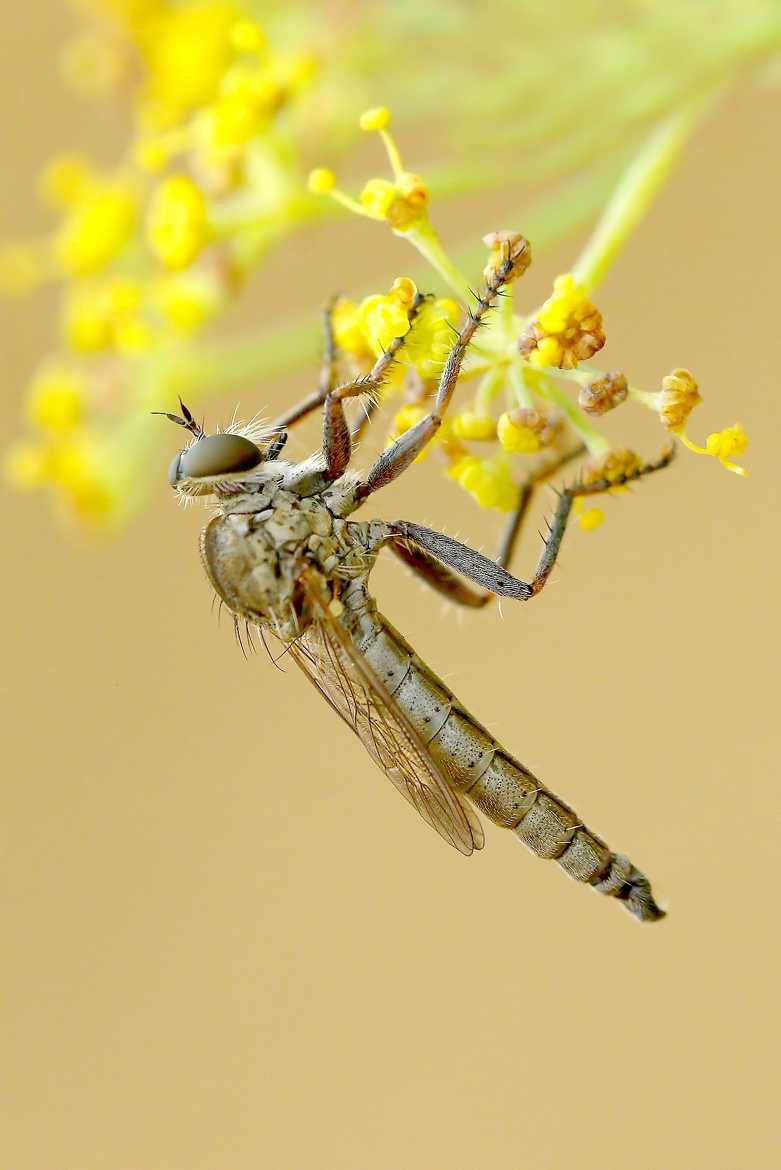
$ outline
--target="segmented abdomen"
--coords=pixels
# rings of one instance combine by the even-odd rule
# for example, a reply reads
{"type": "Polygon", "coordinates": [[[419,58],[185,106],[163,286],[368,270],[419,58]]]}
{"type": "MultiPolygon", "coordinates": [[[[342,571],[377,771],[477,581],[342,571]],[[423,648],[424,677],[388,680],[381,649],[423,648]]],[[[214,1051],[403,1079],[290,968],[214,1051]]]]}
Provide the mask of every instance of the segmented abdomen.
{"type": "Polygon", "coordinates": [[[509,829],[539,857],[555,859],[570,877],[588,884],[602,893],[617,897],[640,920],[656,920],[665,914],[655,903],[649,881],[625,856],[616,854],[581,822],[577,815],[501,746],[482,725],[467,712],[444,683],[419,658],[394,627],[375,611],[350,622],[350,635],[447,774],[453,787],[467,796],[493,822],[509,829]]]}

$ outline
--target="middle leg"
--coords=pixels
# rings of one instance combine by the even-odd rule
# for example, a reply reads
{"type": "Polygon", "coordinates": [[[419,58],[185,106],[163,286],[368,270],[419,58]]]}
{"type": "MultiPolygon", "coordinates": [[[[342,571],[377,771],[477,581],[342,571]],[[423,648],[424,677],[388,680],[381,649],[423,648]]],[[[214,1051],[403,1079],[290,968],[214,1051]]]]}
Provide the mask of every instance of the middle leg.
{"type": "MultiPolygon", "coordinates": [[[[474,589],[466,581],[463,576],[415,543],[397,538],[389,541],[389,547],[413,572],[429,585],[455,603],[472,608],[482,608],[496,599],[497,594],[488,588],[474,589]]],[[[581,444],[575,449],[547,462],[523,482],[519,489],[518,504],[510,516],[502,536],[496,558],[496,564],[503,569],[508,569],[521,536],[527,514],[538,489],[551,479],[562,467],[583,454],[585,448],[581,444]]]]}

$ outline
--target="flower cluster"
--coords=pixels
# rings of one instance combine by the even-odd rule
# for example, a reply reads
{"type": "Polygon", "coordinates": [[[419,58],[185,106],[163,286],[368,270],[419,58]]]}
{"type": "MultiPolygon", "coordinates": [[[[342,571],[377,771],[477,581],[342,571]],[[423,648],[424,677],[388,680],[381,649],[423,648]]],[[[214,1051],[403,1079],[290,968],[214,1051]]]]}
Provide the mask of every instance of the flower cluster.
{"type": "Polygon", "coordinates": [[[49,236],[0,250],[0,283],[7,292],[26,292],[51,279],[60,284],[60,353],[43,361],[29,383],[27,417],[33,434],[7,452],[6,472],[19,488],[50,487],[67,511],[102,524],[122,516],[133,487],[134,440],[140,411],[159,404],[155,366],[180,350],[227,306],[266,247],[317,211],[305,191],[295,143],[305,127],[295,120],[315,79],[316,61],[310,52],[276,51],[260,26],[232,0],[98,0],[103,31],[72,47],[70,71],[94,88],[134,84],[134,137],[118,166],[106,171],[79,154],[54,157],[41,175],[41,196],[58,220],[49,236]]]}
{"type": "Polygon", "coordinates": [[[389,132],[390,112],[385,106],[366,110],[359,122],[361,130],[378,132],[386,149],[393,174],[392,180],[379,177],[371,178],[364,186],[357,201],[337,188],[334,173],[326,168],[318,168],[310,173],[309,185],[314,194],[328,194],[345,207],[369,218],[386,221],[397,232],[406,232],[426,222],[429,197],[427,185],[421,177],[404,168],[395,141],[389,132]]]}
{"type": "Polygon", "coordinates": [[[351,360],[353,371],[367,370],[396,337],[405,337],[403,364],[392,367],[386,386],[398,388],[404,376],[414,372],[419,382],[430,382],[438,377],[452,343],[453,330],[460,317],[460,306],[451,298],[428,298],[417,308],[413,329],[410,322],[410,310],[418,295],[416,284],[408,277],[398,277],[387,293],[367,296],[359,304],[342,297],[336,301],[331,316],[334,340],[340,352],[351,360]]]}
{"type": "MultiPolygon", "coordinates": [[[[609,481],[612,495],[624,491],[623,482],[644,464],[638,453],[612,445],[591,421],[631,401],[655,410],[664,429],[692,451],[717,458],[728,470],[746,474],[732,459],[744,451],[748,440],[738,424],[709,436],[703,448],[686,436],[687,419],[702,398],[692,374],[680,368],[665,377],[658,393],[633,387],[622,371],[600,371],[586,364],[607,341],[602,317],[585,280],[571,272],[556,277],[551,296],[527,316],[514,313],[514,283],[503,286],[501,305],[487,318],[465,362],[460,380],[463,386],[478,378],[475,392],[441,427],[435,443],[448,475],[484,507],[509,512],[517,506],[520,483],[535,473],[533,458],[546,448],[560,454],[581,443],[589,455],[584,482],[609,481]],[[574,383],[578,390],[577,402],[572,401],[560,381],[574,383]]],[[[360,305],[340,301],[334,315],[336,344],[356,359],[370,361],[396,336],[406,339],[399,353],[400,367],[408,372],[389,381],[391,392],[404,392],[408,401],[395,414],[388,442],[425,417],[436,389],[436,376],[452,343],[456,322],[469,311],[470,291],[453,300],[429,301],[411,323],[406,312],[418,289],[406,278],[398,279],[388,294],[366,298],[360,305]]],[[[402,168],[396,144],[389,134],[390,113],[385,108],[366,111],[360,125],[380,133],[394,172],[394,182],[370,178],[357,201],[337,189],[334,173],[321,168],[310,175],[310,189],[334,198],[351,212],[386,221],[395,232],[409,240],[456,293],[470,286],[447,255],[428,217],[427,198],[408,200],[408,191],[426,192],[426,182],[402,168]]],[[[482,279],[491,287],[503,265],[512,264],[512,281],[523,275],[531,260],[531,247],[520,233],[496,231],[483,238],[489,252],[482,279]]],[[[615,238],[625,232],[625,220],[602,222],[596,236],[607,253],[615,251],[615,238]]],[[[593,531],[602,521],[602,512],[578,499],[575,508],[582,528],[593,531]]],[[[591,267],[598,269],[601,259],[592,242],[587,253],[591,267]]],[[[627,216],[632,200],[622,199],[622,215],[627,216]]],[[[636,178],[641,191],[648,177],[640,173],[636,178]]]]}
{"type": "MultiPolygon", "coordinates": [[[[125,516],[142,502],[150,455],[161,441],[145,414],[177,394],[221,393],[310,359],[315,331],[302,321],[216,340],[206,329],[230,308],[271,247],[339,205],[388,226],[422,254],[451,296],[425,302],[406,336],[401,371],[394,369],[389,383],[413,408],[424,408],[479,269],[472,260],[468,280],[446,252],[431,224],[430,209],[441,197],[496,186],[531,189],[543,177],[549,185],[532,234],[553,243],[603,206],[628,139],[653,126],[604,213],[624,217],[620,230],[596,231],[585,257],[559,279],[545,304],[514,315],[509,297],[481,331],[461,380],[475,387],[436,444],[450,475],[481,502],[505,507],[508,467],[517,481],[523,461],[575,434],[595,453],[607,445],[592,420],[627,401],[651,407],[681,443],[735,471],[746,440],[737,424],[696,443],[686,434],[690,391],[675,370],[659,391],[641,391],[620,374],[585,367],[604,342],[604,326],[593,299],[596,285],[658,187],[717,85],[718,78],[761,67],[781,46],[781,16],[776,0],[745,0],[703,25],[700,0],[665,0],[638,10],[633,21],[570,4],[565,39],[554,23],[536,20],[533,0],[506,5],[500,38],[492,43],[491,80],[474,101],[477,61],[467,47],[485,18],[470,6],[453,22],[447,0],[402,7],[391,22],[379,20],[375,4],[351,6],[349,22],[337,7],[299,1],[262,7],[256,0],[79,0],[89,22],[64,50],[67,80],[84,95],[131,103],[131,134],[109,166],[70,152],[54,159],[41,176],[40,194],[57,219],[45,237],[0,246],[0,289],[24,294],[51,280],[60,283],[59,347],[34,370],[24,398],[29,437],[7,452],[6,472],[17,488],[50,488],[63,510],[102,524],[125,516]],[[447,70],[448,114],[457,130],[438,168],[405,166],[392,133],[388,107],[377,106],[354,118],[368,84],[398,101],[397,114],[417,123],[441,111],[441,86],[409,85],[409,76],[430,76],[432,59],[447,70]],[[321,167],[305,178],[316,151],[329,150],[329,162],[356,137],[360,128],[383,142],[390,168],[358,187],[354,198],[339,190],[334,171],[321,167]],[[571,45],[584,60],[599,60],[584,94],[580,70],[572,68],[571,45]],[[647,95],[640,105],[614,99],[631,91],[647,95]],[[562,380],[580,391],[577,406],[568,399],[562,380]]],[[[339,302],[334,320],[347,361],[367,367],[402,307],[388,292],[368,306],[339,302]]],[[[495,272],[520,236],[498,232],[489,238],[486,273],[495,272]]],[[[301,308],[315,320],[314,295],[301,308]]],[[[528,249],[517,257],[519,271],[531,260],[528,249]]]]}

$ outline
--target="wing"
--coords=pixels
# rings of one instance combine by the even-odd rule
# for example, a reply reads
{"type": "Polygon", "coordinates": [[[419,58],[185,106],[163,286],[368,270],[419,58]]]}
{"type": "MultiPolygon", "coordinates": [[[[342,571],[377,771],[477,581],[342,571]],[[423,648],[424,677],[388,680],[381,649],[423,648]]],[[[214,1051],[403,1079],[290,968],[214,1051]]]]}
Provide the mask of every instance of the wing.
{"type": "Polygon", "coordinates": [[[354,645],[347,632],[330,613],[327,599],[311,576],[304,574],[301,579],[316,618],[305,634],[290,647],[290,654],[330,705],[359,738],[375,761],[397,789],[442,838],[465,856],[482,847],[484,840],[482,827],[475,813],[461,800],[448,781],[447,774],[429,753],[424,742],[390,693],[354,645]]]}

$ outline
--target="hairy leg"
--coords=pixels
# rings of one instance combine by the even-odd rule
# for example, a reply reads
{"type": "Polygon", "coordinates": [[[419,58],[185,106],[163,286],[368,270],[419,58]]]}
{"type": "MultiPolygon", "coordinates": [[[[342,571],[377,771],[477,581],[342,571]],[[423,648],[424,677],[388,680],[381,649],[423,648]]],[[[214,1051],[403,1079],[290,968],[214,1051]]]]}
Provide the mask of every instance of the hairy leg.
{"type": "MultiPolygon", "coordinates": [[[[352,431],[344,410],[344,402],[353,397],[368,395],[372,412],[375,408],[377,394],[405,340],[404,336],[394,338],[375,363],[369,374],[328,391],[324,400],[323,429],[323,455],[328,479],[337,480],[348,468],[352,447],[352,431]]],[[[411,307],[409,317],[411,328],[414,328],[414,319],[425,298],[418,294],[411,307]]]]}
{"type": "MultiPolygon", "coordinates": [[[[555,564],[575,499],[600,494],[642,478],[669,465],[674,455],[674,447],[669,447],[659,458],[613,480],[603,479],[588,483],[580,483],[561,491],[550,529],[532,580],[527,582],[513,576],[502,563],[492,561],[452,538],[410,522],[401,521],[388,524],[388,538],[401,538],[426,553],[424,576],[432,559],[439,562],[437,583],[429,576],[430,582],[442,590],[445,568],[453,570],[462,590],[467,588],[459,578],[466,578],[493,594],[527,601],[542,591],[555,564]]],[[[510,529],[510,540],[505,542],[511,548],[520,526],[518,522],[515,535],[510,529]]],[[[454,596],[464,604],[483,605],[481,601],[468,602],[454,596]]],[[[420,570],[424,563],[422,559],[415,567],[420,570]]],[[[448,585],[454,578],[447,576],[448,585]]]]}
{"type": "MultiPolygon", "coordinates": [[[[481,608],[493,601],[497,594],[487,589],[474,590],[458,572],[450,568],[424,549],[414,543],[396,538],[389,542],[389,547],[412,571],[433,588],[455,603],[472,608],[481,608]]],[[[516,508],[510,516],[502,536],[496,558],[496,564],[502,568],[509,568],[522,531],[525,518],[538,488],[547,482],[560,468],[581,455],[584,449],[581,445],[573,450],[549,461],[526,479],[519,489],[519,500],[516,508]]]]}
{"type": "Polygon", "coordinates": [[[518,258],[508,257],[487,282],[474,310],[470,310],[450,352],[441,376],[432,412],[402,435],[382,453],[358,491],[359,500],[365,499],[375,491],[395,480],[414,460],[434,437],[442,422],[456,388],[464,357],[468,347],[489,309],[494,305],[503,285],[508,281],[518,258]]]}
{"type": "Polygon", "coordinates": [[[322,405],[332,388],[335,377],[335,348],[332,323],[333,303],[329,303],[323,311],[324,350],[318,388],[277,418],[272,425],[272,430],[282,432],[297,424],[322,405]]]}

